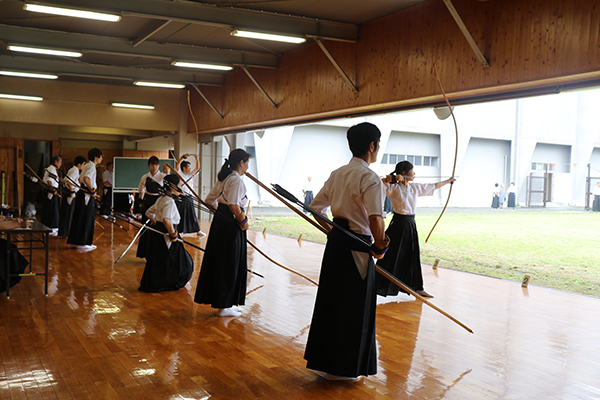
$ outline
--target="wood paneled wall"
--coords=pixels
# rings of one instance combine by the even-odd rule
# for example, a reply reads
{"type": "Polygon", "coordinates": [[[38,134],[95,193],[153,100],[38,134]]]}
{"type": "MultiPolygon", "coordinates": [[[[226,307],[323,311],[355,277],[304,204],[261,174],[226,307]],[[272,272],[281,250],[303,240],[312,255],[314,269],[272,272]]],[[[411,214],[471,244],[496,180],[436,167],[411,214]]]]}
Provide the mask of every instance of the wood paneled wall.
{"type": "MultiPolygon", "coordinates": [[[[62,151],[61,155],[63,159],[63,163],[66,171],[73,165],[75,157],[82,155],[87,161],[88,157],[88,151],[91,149],[85,148],[62,148],[61,151],[62,151]]],[[[106,165],[107,163],[112,161],[114,157],[123,156],[123,150],[101,149],[103,153],[103,158],[102,165],[106,165]]]]}
{"type": "Polygon", "coordinates": [[[2,138],[0,141],[0,170],[5,172],[5,187],[4,203],[17,208],[21,207],[23,200],[23,193],[24,177],[23,173],[24,163],[23,159],[24,149],[24,139],[14,139],[2,138]],[[15,186],[14,173],[16,171],[18,189],[18,194],[17,205],[14,201],[15,186]]]}
{"type": "MultiPolygon", "coordinates": [[[[193,113],[198,123],[200,133],[225,133],[314,120],[425,106],[441,102],[442,98],[432,67],[435,62],[445,90],[456,104],[530,93],[534,91],[557,90],[564,85],[580,81],[582,85],[600,81],[600,51],[599,46],[600,6],[596,0],[551,0],[537,1],[509,0],[482,2],[471,0],[453,0],[454,5],[491,66],[483,69],[442,0],[430,0],[407,9],[365,24],[360,29],[359,42],[355,44],[325,41],[326,46],[359,89],[357,95],[351,90],[314,42],[281,56],[277,70],[252,68],[251,72],[278,105],[275,109],[241,70],[236,70],[226,76],[224,87],[202,87],[203,92],[226,117],[221,120],[197,93],[192,92],[193,113]]],[[[194,124],[190,115],[188,126],[194,131],[194,124]]]]}
{"type": "Polygon", "coordinates": [[[123,150],[123,157],[129,157],[150,158],[151,156],[155,156],[161,159],[166,159],[170,157],[168,151],[152,151],[130,150],[123,150]]]}

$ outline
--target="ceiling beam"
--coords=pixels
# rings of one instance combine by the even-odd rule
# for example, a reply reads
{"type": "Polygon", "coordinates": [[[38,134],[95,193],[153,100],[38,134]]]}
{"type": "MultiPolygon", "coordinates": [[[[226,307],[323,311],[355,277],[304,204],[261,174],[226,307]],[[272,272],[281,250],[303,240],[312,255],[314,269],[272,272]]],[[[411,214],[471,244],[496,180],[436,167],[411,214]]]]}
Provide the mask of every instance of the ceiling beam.
{"type": "Polygon", "coordinates": [[[254,31],[304,36],[309,35],[318,36],[324,39],[352,42],[358,42],[358,25],[352,24],[321,20],[310,18],[259,11],[217,6],[189,1],[140,0],[33,0],[31,1],[41,4],[112,13],[125,16],[129,15],[155,19],[176,21],[224,27],[230,29],[244,29],[254,31]]]}
{"type": "Polygon", "coordinates": [[[59,75],[64,75],[121,80],[132,82],[138,80],[191,84],[192,83],[203,85],[215,85],[219,86],[223,85],[223,77],[217,74],[199,73],[144,68],[120,67],[59,60],[53,60],[25,57],[16,57],[0,55],[0,69],[28,72],[51,73],[59,75]]]}
{"type": "Polygon", "coordinates": [[[277,108],[278,107],[276,102],[270,97],[266,91],[254,77],[246,67],[241,67],[241,68],[255,85],[259,90],[270,102],[273,106],[273,107],[277,108]]]}
{"type": "Polygon", "coordinates": [[[77,51],[88,52],[157,59],[165,60],[170,62],[175,60],[206,63],[215,63],[229,65],[244,65],[256,67],[271,68],[277,68],[277,56],[272,54],[231,50],[225,50],[185,45],[165,44],[145,41],[134,47],[130,40],[117,38],[80,34],[4,25],[0,25],[0,41],[7,43],[77,51]]]}
{"type": "Polygon", "coordinates": [[[454,6],[451,0],[443,0],[450,13],[454,19],[462,33],[474,52],[476,56],[483,68],[487,68],[491,66],[490,65],[480,49],[460,16],[454,6]]]}
{"type": "MultiPolygon", "coordinates": [[[[220,118],[224,120],[224,115],[218,110],[217,109],[196,84],[192,84],[191,86],[196,90],[207,103],[215,113],[217,113],[220,118]]],[[[191,108],[190,111],[191,113],[191,108]]]]}
{"type": "Polygon", "coordinates": [[[165,21],[157,21],[157,23],[153,24],[150,28],[141,34],[136,38],[132,40],[132,47],[136,47],[169,24],[172,21],[169,20],[165,21]]]}
{"type": "Polygon", "coordinates": [[[355,93],[358,93],[359,90],[352,80],[347,75],[339,64],[328,50],[323,42],[320,38],[314,38],[315,41],[319,46],[330,61],[346,82],[355,93]]]}

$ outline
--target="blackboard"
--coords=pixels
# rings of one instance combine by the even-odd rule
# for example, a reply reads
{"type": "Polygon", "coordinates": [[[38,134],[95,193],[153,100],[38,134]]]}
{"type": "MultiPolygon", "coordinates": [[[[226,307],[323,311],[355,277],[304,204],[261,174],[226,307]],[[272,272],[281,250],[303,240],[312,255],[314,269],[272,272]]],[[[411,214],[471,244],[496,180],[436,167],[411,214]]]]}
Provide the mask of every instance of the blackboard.
{"type": "MultiPolygon", "coordinates": [[[[115,190],[122,189],[137,189],[139,185],[140,180],[143,175],[149,172],[148,163],[148,158],[120,157],[114,157],[113,162],[113,186],[115,190]]],[[[163,166],[166,162],[175,168],[175,160],[171,159],[159,159],[160,163],[160,169],[161,171],[163,166]]]]}

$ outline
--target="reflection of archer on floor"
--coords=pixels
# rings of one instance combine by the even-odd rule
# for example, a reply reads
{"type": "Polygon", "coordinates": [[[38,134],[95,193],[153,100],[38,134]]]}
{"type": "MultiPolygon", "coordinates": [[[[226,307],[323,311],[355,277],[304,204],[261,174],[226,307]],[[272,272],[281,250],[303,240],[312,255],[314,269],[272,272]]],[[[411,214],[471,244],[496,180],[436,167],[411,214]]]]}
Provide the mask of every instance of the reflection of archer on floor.
{"type": "Polygon", "coordinates": [[[448,391],[460,382],[472,369],[467,370],[461,374],[449,384],[446,384],[449,380],[445,371],[440,370],[433,365],[437,363],[428,360],[429,356],[422,349],[418,360],[414,359],[419,332],[423,303],[412,301],[398,303],[394,302],[378,305],[377,323],[378,327],[377,335],[380,373],[386,376],[391,384],[389,388],[395,388],[402,391],[397,396],[403,395],[407,392],[420,398],[435,399],[443,399],[448,391]]]}

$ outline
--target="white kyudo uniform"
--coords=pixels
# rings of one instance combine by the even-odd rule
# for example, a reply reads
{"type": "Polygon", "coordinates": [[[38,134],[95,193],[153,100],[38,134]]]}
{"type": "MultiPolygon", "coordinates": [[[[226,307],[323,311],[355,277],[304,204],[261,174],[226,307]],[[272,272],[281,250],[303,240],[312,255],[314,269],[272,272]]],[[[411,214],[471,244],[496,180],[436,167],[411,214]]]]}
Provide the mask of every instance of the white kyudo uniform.
{"type": "MultiPolygon", "coordinates": [[[[174,227],[176,228],[180,221],[180,216],[174,199],[168,196],[161,196],[148,210],[146,213],[147,216],[152,215],[157,222],[158,223],[163,223],[163,220],[166,218],[170,219],[174,227]]],[[[172,242],[169,238],[165,237],[165,241],[169,249],[172,242]]]]}
{"type": "MultiPolygon", "coordinates": [[[[75,194],[79,191],[79,187],[75,185],[79,182],[80,173],[79,169],[75,166],[73,166],[68,170],[67,174],[68,178],[66,179],[69,184],[70,184],[72,188],[71,193],[75,194]]],[[[71,204],[74,199],[73,197],[69,197],[68,199],[67,197],[67,202],[70,206],[71,204]]]]}
{"type": "Polygon", "coordinates": [[[431,183],[422,184],[420,183],[408,182],[407,187],[400,183],[395,184],[385,183],[386,195],[391,198],[394,213],[405,215],[416,215],[416,208],[417,198],[423,196],[432,196],[435,190],[435,184],[431,183]]]}
{"type": "Polygon", "coordinates": [[[194,301],[199,304],[210,304],[212,308],[224,309],[245,304],[245,300],[247,281],[247,232],[240,229],[235,216],[229,207],[232,203],[242,208],[247,205],[246,188],[244,182],[236,171],[234,171],[222,181],[218,181],[213,187],[204,201],[213,206],[218,206],[210,228],[195,295],[194,301]]]}
{"type": "MultiPolygon", "coordinates": [[[[335,375],[350,377],[375,374],[377,370],[377,356],[375,336],[376,303],[375,280],[375,266],[369,250],[336,228],[332,228],[327,237],[327,242],[321,266],[319,285],[304,357],[307,361],[307,368],[313,369],[335,375]]],[[[354,157],[348,164],[334,171],[314,199],[310,207],[321,213],[330,205],[334,220],[339,225],[351,230],[367,242],[373,240],[368,216],[383,216],[384,190],[383,184],[375,172],[370,169],[364,160],[354,157]]]]}

